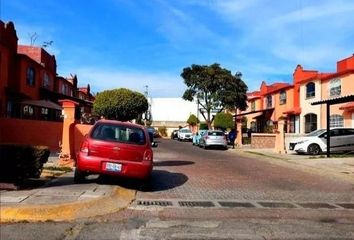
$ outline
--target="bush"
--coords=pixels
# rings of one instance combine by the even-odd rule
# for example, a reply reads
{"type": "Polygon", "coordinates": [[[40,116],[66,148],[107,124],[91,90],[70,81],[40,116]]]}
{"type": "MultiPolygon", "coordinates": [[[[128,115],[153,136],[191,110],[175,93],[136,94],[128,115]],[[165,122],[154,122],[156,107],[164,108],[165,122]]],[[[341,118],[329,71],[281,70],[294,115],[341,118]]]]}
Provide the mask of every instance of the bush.
{"type": "Polygon", "coordinates": [[[201,122],[199,128],[201,130],[208,130],[208,126],[206,122],[201,122]]]}
{"type": "Polygon", "coordinates": [[[232,114],[228,113],[220,112],[215,115],[214,122],[214,126],[216,129],[220,129],[225,130],[228,128],[233,129],[235,126],[233,119],[233,118],[232,114]]]}
{"type": "Polygon", "coordinates": [[[158,129],[159,135],[163,137],[167,137],[167,128],[165,126],[162,126],[158,127],[158,129]]]}
{"type": "Polygon", "coordinates": [[[29,178],[39,178],[41,174],[43,168],[43,164],[47,162],[50,152],[48,147],[42,146],[19,145],[11,144],[0,144],[1,167],[0,172],[0,180],[19,182],[29,178]]]}

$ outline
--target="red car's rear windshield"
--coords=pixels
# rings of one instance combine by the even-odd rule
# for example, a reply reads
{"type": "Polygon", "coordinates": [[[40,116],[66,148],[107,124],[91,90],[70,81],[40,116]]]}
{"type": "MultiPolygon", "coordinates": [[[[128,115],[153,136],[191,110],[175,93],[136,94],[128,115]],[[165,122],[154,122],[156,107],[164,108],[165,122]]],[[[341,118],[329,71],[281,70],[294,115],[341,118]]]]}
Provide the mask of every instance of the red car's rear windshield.
{"type": "Polygon", "coordinates": [[[108,124],[97,124],[93,130],[90,137],[94,139],[106,141],[114,141],[123,143],[143,145],[146,143],[145,133],[142,129],[129,126],[122,125],[108,124]]]}

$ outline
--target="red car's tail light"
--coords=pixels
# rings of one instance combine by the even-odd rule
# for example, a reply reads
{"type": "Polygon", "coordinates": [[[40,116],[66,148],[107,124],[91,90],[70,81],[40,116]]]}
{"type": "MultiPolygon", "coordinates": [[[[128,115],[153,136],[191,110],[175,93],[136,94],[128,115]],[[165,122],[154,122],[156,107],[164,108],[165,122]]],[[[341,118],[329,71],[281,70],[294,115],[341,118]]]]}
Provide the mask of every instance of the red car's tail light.
{"type": "Polygon", "coordinates": [[[81,146],[80,150],[82,153],[86,153],[88,156],[89,152],[89,143],[87,140],[83,142],[81,146]]]}
{"type": "Polygon", "coordinates": [[[146,161],[152,161],[153,159],[153,155],[152,151],[148,150],[144,152],[144,156],[143,160],[146,161]]]}

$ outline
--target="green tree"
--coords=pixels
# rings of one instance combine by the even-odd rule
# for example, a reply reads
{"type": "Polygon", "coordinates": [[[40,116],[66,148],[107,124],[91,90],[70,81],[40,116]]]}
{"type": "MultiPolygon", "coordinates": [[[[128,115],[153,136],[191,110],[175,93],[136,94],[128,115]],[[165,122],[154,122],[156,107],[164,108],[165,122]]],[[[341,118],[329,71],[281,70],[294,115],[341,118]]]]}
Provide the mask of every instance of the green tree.
{"type": "Polygon", "coordinates": [[[241,80],[242,74],[239,72],[234,75],[228,70],[224,68],[221,68],[219,64],[215,63],[211,65],[198,65],[194,64],[190,67],[184,68],[181,75],[187,87],[182,97],[184,99],[190,101],[197,100],[199,109],[208,126],[211,130],[211,125],[214,119],[211,115],[212,111],[222,112],[224,109],[237,110],[237,109],[244,110],[248,107],[246,102],[247,98],[246,93],[248,89],[246,84],[241,80]]]}
{"type": "Polygon", "coordinates": [[[208,130],[208,124],[207,126],[206,122],[201,122],[199,128],[201,130],[208,130]]]}
{"type": "Polygon", "coordinates": [[[198,124],[199,123],[199,119],[193,114],[191,114],[188,119],[187,122],[189,125],[194,126],[198,124]]]}
{"type": "Polygon", "coordinates": [[[148,109],[148,102],[144,95],[138,92],[133,91],[123,88],[119,88],[121,89],[107,90],[102,92],[98,94],[94,103],[93,108],[96,115],[102,116],[108,119],[124,121],[128,121],[136,118],[148,109]]]}
{"type": "Polygon", "coordinates": [[[214,127],[220,129],[225,130],[229,128],[233,129],[235,127],[232,114],[231,113],[227,113],[221,112],[215,115],[214,123],[214,127]]]}

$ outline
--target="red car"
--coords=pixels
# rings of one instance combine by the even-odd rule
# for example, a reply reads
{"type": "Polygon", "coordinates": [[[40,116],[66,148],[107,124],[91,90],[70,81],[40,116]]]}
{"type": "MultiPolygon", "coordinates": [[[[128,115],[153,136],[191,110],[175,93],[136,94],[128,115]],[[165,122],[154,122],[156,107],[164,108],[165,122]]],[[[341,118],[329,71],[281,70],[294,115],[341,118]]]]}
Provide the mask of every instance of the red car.
{"type": "Polygon", "coordinates": [[[93,127],[82,143],[77,157],[74,181],[76,183],[82,182],[87,175],[92,174],[103,174],[119,176],[124,176],[134,178],[145,179],[149,177],[153,167],[153,152],[151,148],[151,144],[147,130],[142,126],[130,123],[108,120],[99,120],[93,127]]]}

